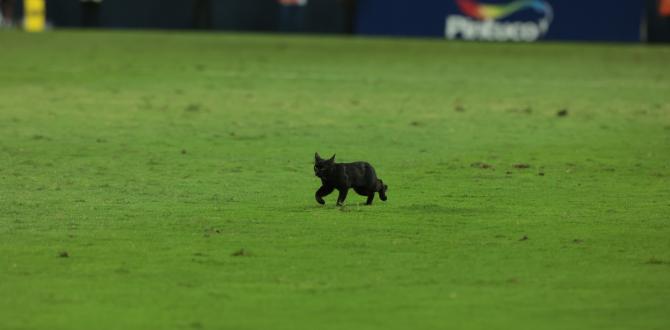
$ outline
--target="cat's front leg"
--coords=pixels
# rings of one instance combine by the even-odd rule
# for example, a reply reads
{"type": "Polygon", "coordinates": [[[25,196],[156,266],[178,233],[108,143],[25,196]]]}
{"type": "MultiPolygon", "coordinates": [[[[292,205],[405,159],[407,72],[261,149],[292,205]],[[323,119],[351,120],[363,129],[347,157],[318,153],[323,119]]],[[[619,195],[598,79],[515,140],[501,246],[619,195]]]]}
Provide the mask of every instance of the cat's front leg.
{"type": "Polygon", "coordinates": [[[342,206],[347,196],[348,190],[348,188],[343,188],[345,189],[337,189],[339,190],[339,194],[337,204],[337,206],[342,206]]]}
{"type": "Polygon", "coordinates": [[[317,202],[322,205],[326,203],[325,202],[322,197],[324,197],[330,194],[334,189],[334,187],[328,187],[324,185],[325,186],[322,186],[316,191],[315,196],[317,202]]]}

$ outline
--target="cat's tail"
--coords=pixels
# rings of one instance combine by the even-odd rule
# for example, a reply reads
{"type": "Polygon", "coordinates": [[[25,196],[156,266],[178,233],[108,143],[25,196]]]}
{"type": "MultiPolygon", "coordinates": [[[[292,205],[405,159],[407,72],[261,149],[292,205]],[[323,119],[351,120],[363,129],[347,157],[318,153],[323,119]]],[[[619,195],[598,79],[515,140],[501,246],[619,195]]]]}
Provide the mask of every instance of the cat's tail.
{"type": "Polygon", "coordinates": [[[382,180],[380,178],[378,181],[378,191],[380,198],[382,201],[386,201],[387,199],[386,192],[388,188],[388,185],[384,184],[382,180]]]}

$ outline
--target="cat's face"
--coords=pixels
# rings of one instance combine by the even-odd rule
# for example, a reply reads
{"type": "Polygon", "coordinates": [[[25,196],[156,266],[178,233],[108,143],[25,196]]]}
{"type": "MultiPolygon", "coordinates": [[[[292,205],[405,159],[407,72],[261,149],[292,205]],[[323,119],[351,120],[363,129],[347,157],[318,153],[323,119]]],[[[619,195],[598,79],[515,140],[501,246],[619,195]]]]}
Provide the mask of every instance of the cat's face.
{"type": "Polygon", "coordinates": [[[315,155],[314,173],[315,172],[316,177],[323,177],[327,175],[334,164],[335,159],[335,155],[334,155],[329,159],[322,159],[317,152],[315,155]]]}

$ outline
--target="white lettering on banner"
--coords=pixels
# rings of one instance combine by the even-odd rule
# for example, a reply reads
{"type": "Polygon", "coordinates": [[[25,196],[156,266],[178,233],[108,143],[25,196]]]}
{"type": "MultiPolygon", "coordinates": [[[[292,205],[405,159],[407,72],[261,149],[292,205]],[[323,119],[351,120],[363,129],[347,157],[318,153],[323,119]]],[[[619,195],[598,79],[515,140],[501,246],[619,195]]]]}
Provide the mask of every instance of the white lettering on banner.
{"type": "Polygon", "coordinates": [[[449,39],[479,40],[486,41],[505,41],[528,42],[536,41],[546,34],[551,23],[551,18],[546,18],[542,19],[538,22],[529,21],[523,22],[501,22],[493,20],[478,20],[460,15],[450,15],[446,18],[445,31],[445,36],[449,39]]]}

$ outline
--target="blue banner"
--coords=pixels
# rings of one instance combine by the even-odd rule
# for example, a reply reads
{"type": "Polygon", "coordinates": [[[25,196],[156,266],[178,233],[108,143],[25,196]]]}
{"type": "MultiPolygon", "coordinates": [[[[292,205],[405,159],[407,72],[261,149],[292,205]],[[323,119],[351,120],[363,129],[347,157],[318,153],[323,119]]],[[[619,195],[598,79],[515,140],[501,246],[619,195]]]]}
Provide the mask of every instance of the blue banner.
{"type": "Polygon", "coordinates": [[[531,42],[541,40],[635,41],[640,41],[644,1],[634,0],[613,1],[609,0],[591,0],[585,1],[563,0],[421,0],[417,1],[403,0],[359,0],[356,33],[366,35],[405,36],[422,36],[469,40],[531,42]]]}

